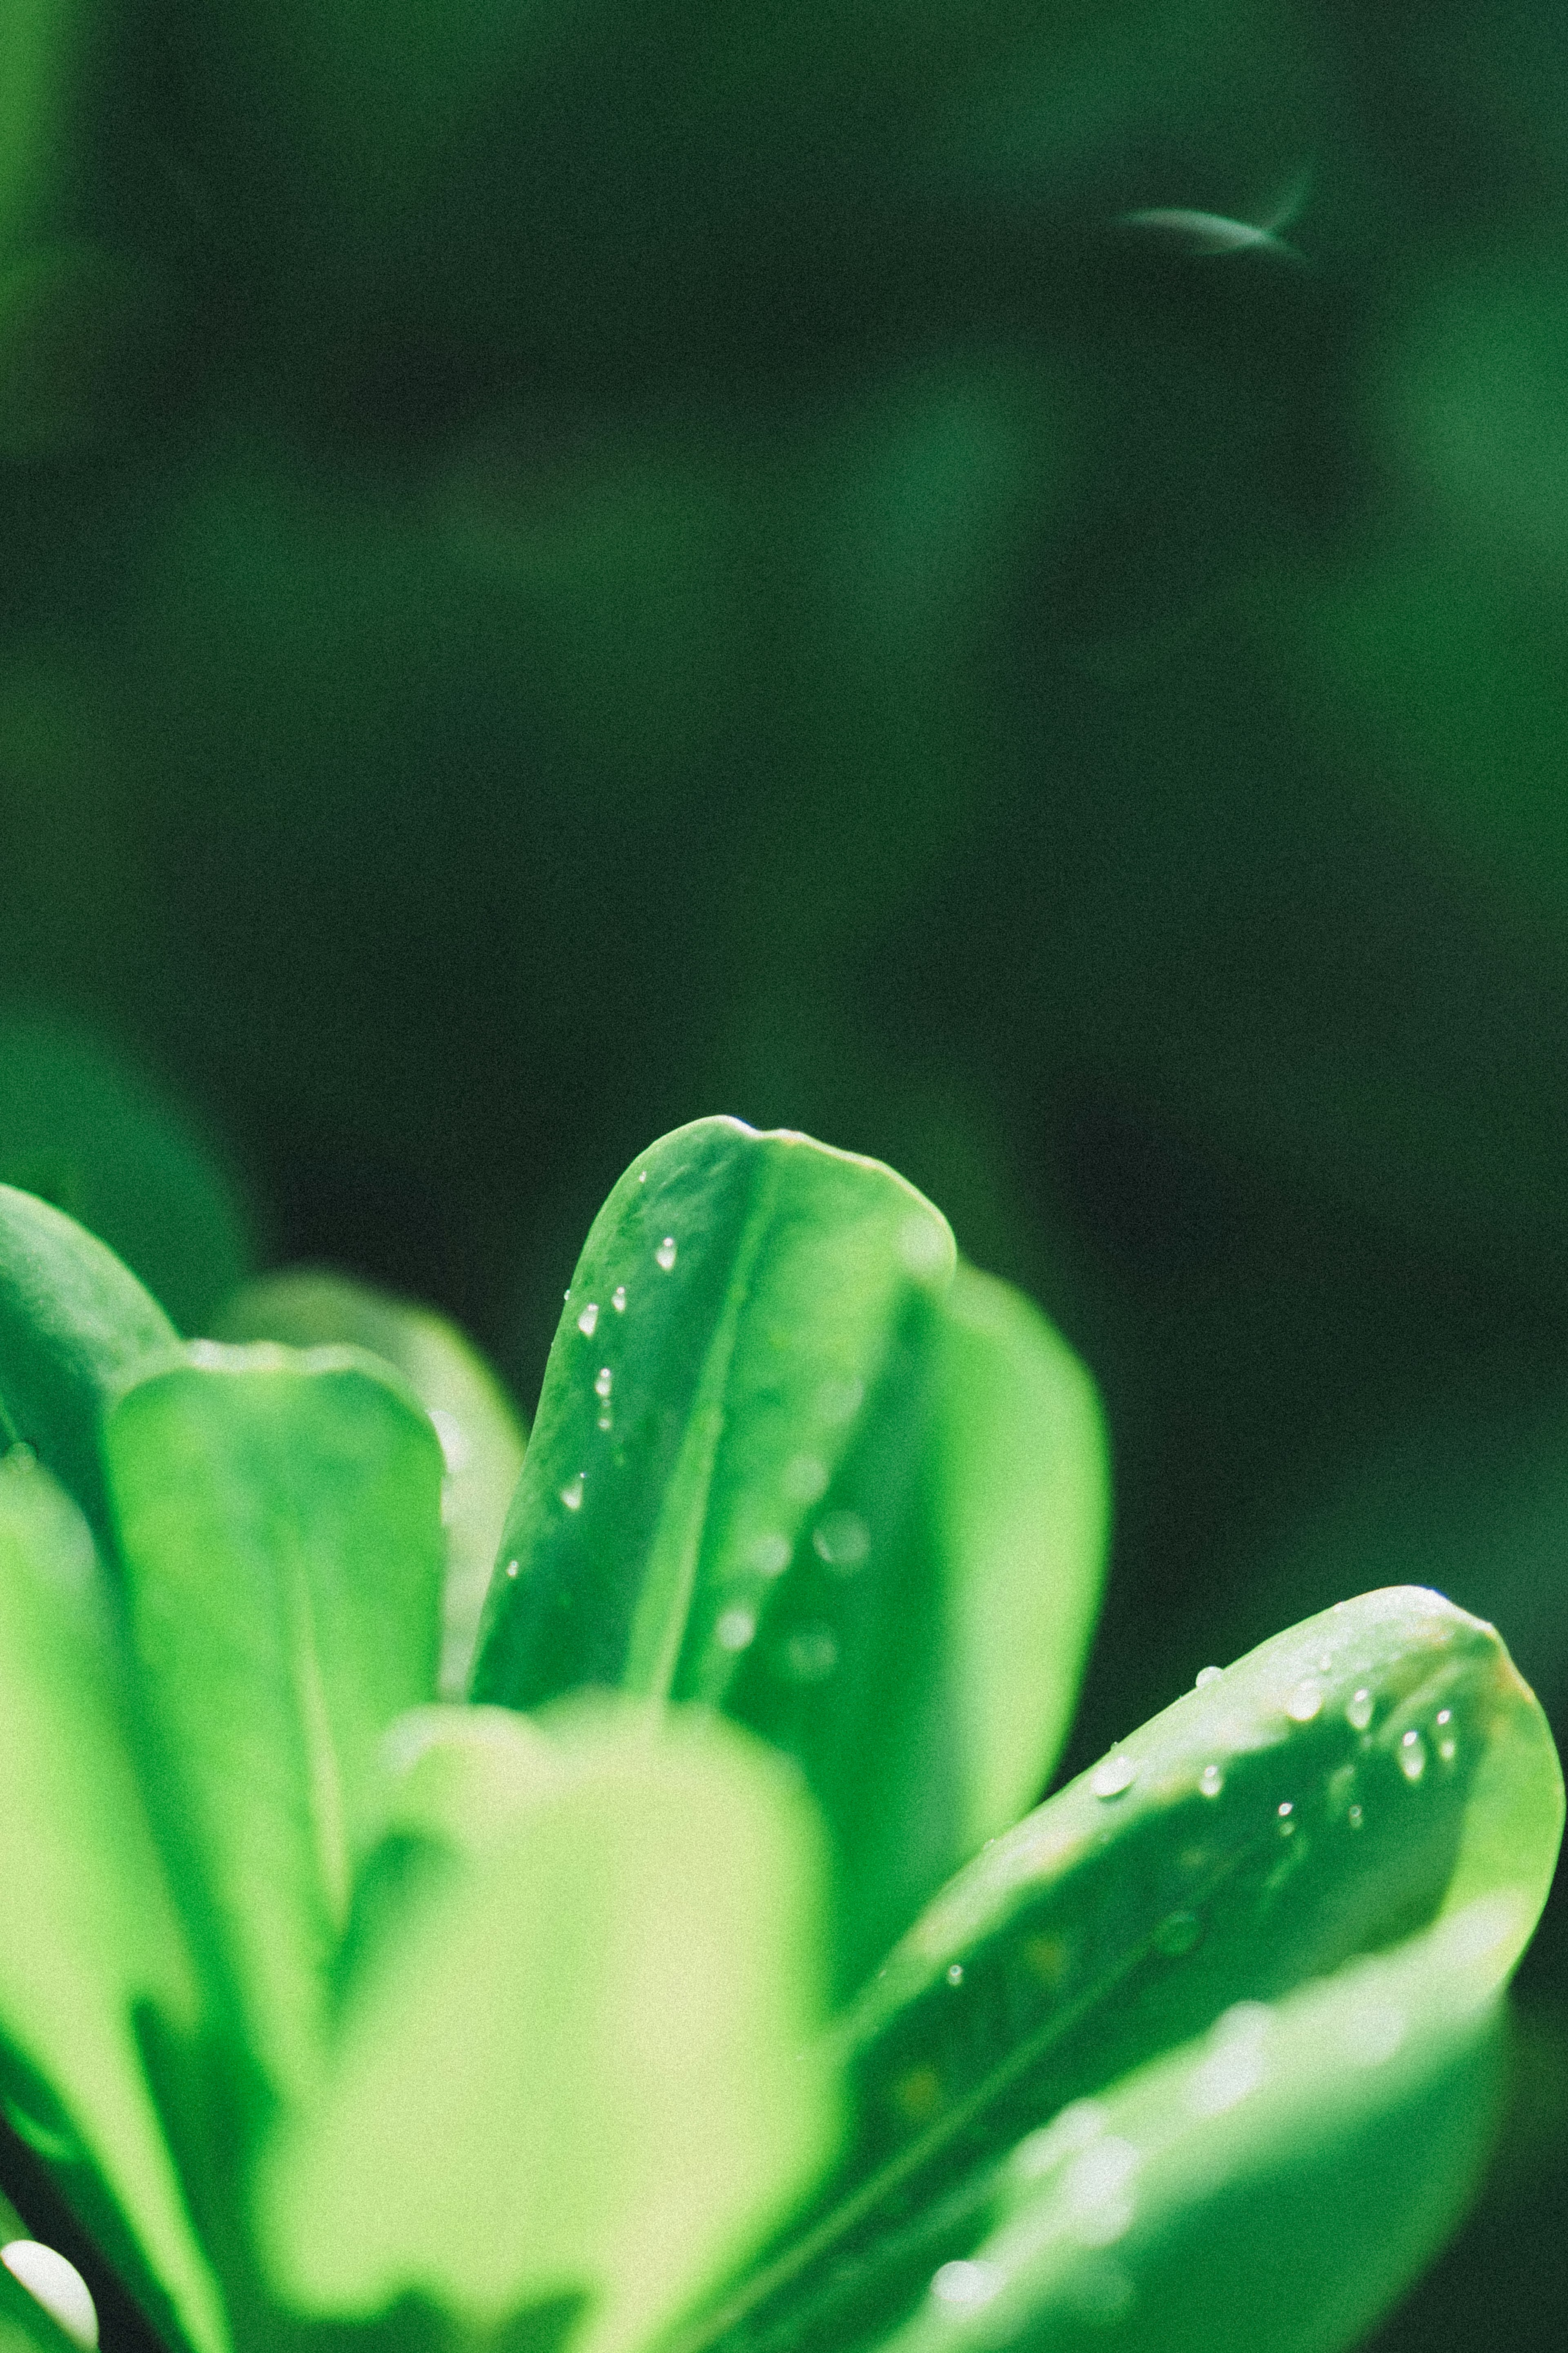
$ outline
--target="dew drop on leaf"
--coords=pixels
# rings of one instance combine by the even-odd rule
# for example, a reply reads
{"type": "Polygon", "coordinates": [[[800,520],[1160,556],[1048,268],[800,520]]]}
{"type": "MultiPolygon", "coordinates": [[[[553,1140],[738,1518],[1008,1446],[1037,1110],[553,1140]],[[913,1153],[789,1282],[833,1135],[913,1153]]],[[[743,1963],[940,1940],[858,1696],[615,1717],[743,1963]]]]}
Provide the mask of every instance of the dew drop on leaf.
{"type": "Polygon", "coordinates": [[[1201,1939],[1203,1929],[1199,1915],[1190,1911],[1181,1910],[1167,1915],[1154,1930],[1152,1941],[1156,1950],[1167,1957],[1178,1957],[1192,1950],[1201,1939]]]}
{"type": "Polygon", "coordinates": [[[838,1653],[837,1642],[831,1630],[826,1624],[813,1623],[800,1627],[789,1636],[783,1647],[780,1662],[787,1679],[805,1685],[824,1682],[837,1667],[838,1653]]]}
{"type": "Polygon", "coordinates": [[[1217,1666],[1210,1664],[1205,1666],[1199,1671],[1195,1680],[1194,1688],[1202,1689],[1223,1678],[1223,1670],[1217,1666]]]}
{"type": "Polygon", "coordinates": [[[1199,1789],[1205,1798],[1215,1799],[1221,1794],[1224,1787],[1224,1775],[1220,1765],[1211,1763],[1204,1767],[1199,1778],[1199,1789]]]}
{"type": "Polygon", "coordinates": [[[654,1255],[658,1264],[663,1271],[669,1271],[677,1261],[678,1246],[674,1237],[667,1235],[656,1249],[654,1255]]]}
{"type": "Polygon", "coordinates": [[[1358,1732],[1364,1732],[1370,1725],[1373,1711],[1373,1696],[1369,1689],[1363,1687],[1355,1691],[1346,1706],[1345,1712],[1347,1719],[1352,1727],[1358,1732]]]}
{"type": "Polygon", "coordinates": [[[950,1966],[946,1972],[946,1981],[950,1986],[958,1987],[963,1982],[964,1972],[962,1965],[956,1963],[950,1966]]]}
{"type": "Polygon", "coordinates": [[[1364,1817],[1363,1806],[1359,1802],[1351,1804],[1347,1811],[1347,1821],[1352,1828],[1359,1829],[1363,1824],[1364,1817]]]}
{"type": "Polygon", "coordinates": [[[1321,1710],[1323,1696],[1321,1686],[1310,1678],[1303,1678],[1293,1690],[1286,1704],[1286,1713],[1293,1721],[1303,1724],[1312,1721],[1321,1710]]]}
{"type": "Polygon", "coordinates": [[[597,1303],[590,1302],[582,1311],[577,1320],[579,1330],[586,1336],[592,1336],[595,1329],[598,1318],[599,1309],[597,1303]]]}
{"type": "Polygon", "coordinates": [[[1094,1796],[1108,1800],[1119,1797],[1131,1788],[1138,1775],[1138,1765],[1129,1757],[1113,1755],[1103,1760],[1092,1772],[1089,1785],[1094,1796]]]}
{"type": "Polygon", "coordinates": [[[594,1382],[594,1390],[601,1400],[607,1399],[610,1396],[613,1385],[613,1373],[609,1366],[601,1368],[594,1382]]]}
{"type": "Polygon", "coordinates": [[[612,1294],[611,1301],[612,1307],[616,1314],[625,1314],[626,1306],[626,1287],[622,1284],[616,1286],[612,1294]]]}
{"type": "Polygon", "coordinates": [[[788,1567],[792,1555],[792,1547],[787,1537],[778,1532],[767,1532],[759,1536],[752,1545],[748,1557],[752,1567],[763,1577],[772,1577],[778,1576],[788,1567]]]}
{"type": "Polygon", "coordinates": [[[1421,1778],[1426,1763],[1426,1754],[1425,1746],[1418,1732],[1413,1729],[1403,1734],[1398,1753],[1400,1770],[1412,1785],[1421,1778]]]}
{"type": "Polygon", "coordinates": [[[716,1638],[721,1647],[729,1651],[737,1652],[747,1648],[754,1638],[756,1628],[756,1619],[753,1611],[737,1605],[723,1611],[718,1619],[715,1629],[716,1638]]]}
{"type": "Polygon", "coordinates": [[[870,1532],[863,1517],[848,1510],[828,1514],[814,1531],[812,1541],[814,1552],[829,1567],[844,1571],[853,1570],[866,1559],[870,1548],[870,1532]]]}
{"type": "Polygon", "coordinates": [[[584,1473],[579,1472],[576,1477],[559,1491],[559,1499],[567,1511],[575,1512],[581,1507],[584,1496],[584,1473]]]}

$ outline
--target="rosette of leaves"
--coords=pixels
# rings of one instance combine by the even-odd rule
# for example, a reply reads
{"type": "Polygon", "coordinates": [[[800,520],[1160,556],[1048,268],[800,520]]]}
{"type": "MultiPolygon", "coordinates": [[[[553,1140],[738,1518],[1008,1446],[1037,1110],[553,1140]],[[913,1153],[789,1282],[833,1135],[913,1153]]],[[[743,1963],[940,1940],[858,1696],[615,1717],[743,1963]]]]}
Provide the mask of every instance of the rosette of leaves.
{"type": "MultiPolygon", "coordinates": [[[[1483,2162],[1496,2085],[1500,1996],[1546,1894],[1563,1821],[1562,1779],[1547,1726],[1493,1630],[1422,1588],[1374,1590],[1278,1638],[1199,1685],[1033,1812],[1065,1735],[1098,1600],[1106,1529],[1105,1439],[1088,1376],[1027,1302],[960,1262],[943,1219],[886,1167],[790,1135],[710,1119],[669,1135],[626,1172],[595,1224],[572,1282],[517,1489],[504,1404],[446,1326],[314,1278],[248,1294],[215,1341],[186,1343],[109,1250],[45,1202],[0,1187],[0,2037],[5,2110],[169,2351],[782,2353],[1060,2347],[1328,2348],[1351,2344],[1441,2242],[1483,2162]],[[463,1619],[443,1602],[489,1510],[502,1536],[464,1700],[437,1698],[463,1619]]],[[[56,2323],[5,2271],[0,2333],[54,2347],[56,2323]]]]}

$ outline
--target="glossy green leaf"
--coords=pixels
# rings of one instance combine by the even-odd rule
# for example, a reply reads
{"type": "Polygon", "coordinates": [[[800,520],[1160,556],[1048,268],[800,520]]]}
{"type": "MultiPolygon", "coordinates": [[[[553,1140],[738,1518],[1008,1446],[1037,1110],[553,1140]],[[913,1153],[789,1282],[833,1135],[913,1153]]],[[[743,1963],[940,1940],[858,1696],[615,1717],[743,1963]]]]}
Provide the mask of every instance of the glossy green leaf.
{"type": "Polygon", "coordinates": [[[1506,1905],[1512,1943],[1492,1951],[1494,1991],[1514,1962],[1545,1898],[1563,1825],[1562,1779],[1546,1723],[1492,1629],[1418,1588],[1367,1595],[1279,1636],[1184,1698],[989,1848],[925,1913],[845,2022],[845,2048],[856,2087],[856,2126],[844,2167],[807,2229],[715,2325],[715,2343],[741,2323],[763,2342],[824,2330],[847,2340],[895,2321],[942,2260],[965,2258],[985,2230],[1009,2150],[1061,2110],[1200,2034],[1238,2003],[1267,2004],[1482,1901],[1506,1905]]]}
{"type": "Polygon", "coordinates": [[[1101,2099],[1076,2104],[1014,2152],[996,2188],[991,2227],[973,2251],[938,2265],[916,2315],[888,2341],[902,2353],[989,2353],[1045,2341],[1064,2353],[1090,2345],[1144,2353],[1336,2353],[1358,2340],[1432,2255],[1462,2213],[1489,2146],[1501,2091],[1497,1990],[1533,1919],[1514,1898],[1479,1898],[1388,1956],[1359,1961],[1273,2006],[1237,2004],[1205,2036],[1115,2086],[1101,2099]]]}
{"type": "Polygon", "coordinates": [[[127,1736],[121,1665],[107,1624],[89,1529],[43,1468],[16,1451],[0,1461],[0,1887],[6,1889],[7,1927],[0,1941],[0,2094],[11,2126],[49,2161],[72,2203],[175,2341],[212,2353],[225,2341],[211,2276],[194,2242],[142,2068],[132,2021],[136,2006],[151,2002],[175,2028],[189,2028],[197,2000],[193,1969],[139,1790],[127,1736]]]}
{"type": "Polygon", "coordinates": [[[164,1313],[108,1248],[61,1212],[32,1196],[0,1183],[0,1441],[26,1441],[70,1492],[101,1539],[109,1529],[100,1455],[100,1425],[106,1403],[132,1365],[173,1344],[177,1336],[164,1313]]]}
{"type": "Polygon", "coordinates": [[[445,1698],[460,1696],[471,1670],[479,1619],[505,1517],[522,1464],[527,1431],[496,1375],[454,1324],[438,1314],[331,1271],[302,1267],[266,1276],[247,1285],[228,1302],[214,1324],[213,1336],[228,1341],[268,1340],[298,1347],[346,1345],[362,1347],[391,1363],[412,1385],[437,1428],[446,1464],[442,1508],[447,1551],[438,1690],[445,1698]]]}
{"type": "Polygon", "coordinates": [[[106,1424],[106,1459],[127,1574],[130,1625],[156,1821],[231,2022],[276,2091],[309,2081],[319,2053],[331,1958],[345,1922],[377,1739],[394,1715],[434,1694],[444,1553],[439,1522],[442,1463],[435,1431],[413,1396],[385,1366],[345,1349],[298,1355],[271,1345],[228,1349],[201,1342],[131,1385],[106,1424]]]}
{"type": "Polygon", "coordinates": [[[716,1720],[578,1705],[551,1712],[541,1729],[501,1711],[422,1711],[393,1736],[404,1767],[381,1856],[434,1843],[447,1869],[416,1878],[391,1934],[373,1942],[353,1981],[321,2096],[283,2123],[261,2166],[258,2214],[264,2255],[283,2300],[310,2314],[369,2316],[406,2294],[435,2300],[471,2330],[489,2330],[526,2306],[587,2299],[575,2353],[613,2353],[646,2342],[801,2192],[831,2150],[837,2119],[830,2074],[808,2040],[820,2016],[821,1850],[814,1811],[776,1758],[716,1720]]]}
{"type": "Polygon", "coordinates": [[[1037,1790],[1063,1736],[1099,1592],[1105,1521],[1104,1445],[1092,1387],[1070,1353],[1026,1302],[956,1263],[950,1231],[931,1206],[887,1168],[786,1133],[760,1134],[731,1120],[705,1120],[666,1138],[628,1169],[594,1225],[568,1295],[482,1633],[474,1695],[520,1707],[591,1683],[719,1706],[799,1757],[831,1821],[840,1864],[839,1977],[856,1979],[946,1874],[1037,1790]]]}

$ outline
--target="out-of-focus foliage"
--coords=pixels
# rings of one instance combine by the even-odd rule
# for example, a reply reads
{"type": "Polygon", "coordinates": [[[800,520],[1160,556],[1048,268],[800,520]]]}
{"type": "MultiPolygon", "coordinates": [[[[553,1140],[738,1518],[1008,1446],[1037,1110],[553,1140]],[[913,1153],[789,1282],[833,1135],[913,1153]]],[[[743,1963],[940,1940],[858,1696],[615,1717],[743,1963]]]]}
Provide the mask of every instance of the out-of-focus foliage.
{"type": "MultiPolygon", "coordinates": [[[[1039,1294],[1102,1383],[1119,1461],[1118,1553],[1079,1760],[1164,1698],[1173,1645],[1193,1669],[1299,1612],[1267,1602],[1260,1561],[1324,1595],[1413,1573],[1411,1530],[1427,1528],[1458,1599],[1521,1594],[1560,1732],[1568,1572],[1548,1454],[1568,1371],[1568,880],[1561,614],[1567,596],[1568,53],[1548,0],[868,0],[868,5],[254,0],[121,10],[99,0],[0,2],[0,997],[57,1006],[147,1056],[255,1168],[279,1257],[331,1259],[438,1303],[480,1335],[529,1404],[603,1168],[714,1102],[885,1155],[950,1208],[963,1250],[1039,1294]],[[1277,242],[1231,247],[1124,216],[1181,209],[1279,226],[1277,242]]],[[[1563,2065],[1568,1941],[1555,1909],[1522,1978],[1531,2092],[1504,2133],[1504,2201],[1407,2323],[1427,2352],[1484,2335],[1552,2342],[1568,2308],[1560,2232],[1568,2118],[1541,2090],[1563,2065]]]]}

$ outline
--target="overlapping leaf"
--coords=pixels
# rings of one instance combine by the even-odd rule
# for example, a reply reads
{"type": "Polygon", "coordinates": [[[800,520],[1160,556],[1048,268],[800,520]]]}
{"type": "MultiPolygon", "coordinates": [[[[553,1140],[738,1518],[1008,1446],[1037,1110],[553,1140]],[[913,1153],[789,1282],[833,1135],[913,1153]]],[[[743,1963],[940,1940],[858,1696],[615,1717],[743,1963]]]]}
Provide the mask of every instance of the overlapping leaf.
{"type": "MultiPolygon", "coordinates": [[[[848,2159],[810,2225],[719,2314],[698,2341],[783,2346],[826,2335],[847,2345],[885,2335],[946,2263],[966,2263],[1022,2197],[1015,2149],[1063,2112],[1207,2031],[1219,2018],[1267,2020],[1313,1980],[1343,1985],[1300,2037],[1378,2005],[1403,2005],[1388,2054],[1408,2040],[1414,2072],[1397,2094],[1421,2104],[1446,2068],[1480,2068],[1479,2016],[1511,1969],[1544,1899],[1562,1828],[1562,1781],[1546,1725],[1491,1630],[1419,1588],[1394,1588],[1324,1613],[1216,1674],[991,1847],[930,1909],[858,2002],[844,2031],[858,2112],[848,2159]],[[1362,1957],[1393,1947],[1391,1992],[1366,1975],[1362,1957]]],[[[1160,2180],[1206,2179],[1242,2203],[1289,2139],[1303,2157],[1372,2127],[1379,2097],[1332,2079],[1331,2034],[1321,2105],[1310,2067],[1290,2062],[1287,2099],[1258,2145],[1209,2134],[1199,2098],[1188,2177],[1173,2155],[1160,2180]]],[[[1409,2274],[1425,2228],[1419,2168],[1405,2184],[1411,2233],[1402,2240],[1393,2208],[1367,2250],[1369,2311],[1409,2274]]],[[[1071,2319],[1053,2289],[1014,2298],[1018,2328],[1071,2319]]],[[[1484,2141],[1484,2111],[1472,2133],[1449,2142],[1448,2200],[1484,2141]]]]}
{"type": "Polygon", "coordinates": [[[552,1713],[540,1731],[501,1710],[425,1711],[398,1730],[405,1775],[392,1801],[383,1854],[404,1887],[358,1960],[324,2088],[284,2126],[261,2172],[259,2226],[268,2263],[285,2303],[334,2316],[368,2316],[408,2295],[437,2302],[468,2331],[492,2330],[525,2307],[586,2308],[573,2343],[585,2353],[615,2353],[644,2342],[788,2206],[830,2152],[837,2125],[830,2070],[805,2046],[820,2015],[822,1856],[812,1810],[776,1758],[720,1723],[659,1719],[629,1704],[614,1712],[552,1713]],[[435,1872],[408,1871],[409,1848],[435,1853],[435,1872]]]}
{"type": "Polygon", "coordinates": [[[132,2014],[150,2002],[177,2029],[189,2029],[197,2001],[191,1960],[142,1804],[127,1737],[123,1687],[87,1524],[42,1468],[16,1451],[0,1462],[0,1885],[6,1889],[7,1929],[0,1940],[0,2081],[12,2126],[51,2160],[74,2204],[176,2342],[215,2353],[225,2339],[210,2274],[195,2244],[141,2066],[132,2014]]]}
{"type": "Polygon", "coordinates": [[[955,1263],[951,1233],[931,1206],[888,1169],[797,1137],[712,1119],[676,1132],[627,1170],[595,1222],[568,1294],[481,1639],[474,1694],[521,1707],[594,1683],[720,1706],[800,1758],[833,1826],[840,1863],[840,1977],[853,1983],[953,1867],[1037,1788],[1064,1734],[1098,1594],[1105,1518],[1103,1445],[1092,1388],[1071,1354],[1026,1303],[955,1263]]]}
{"type": "Polygon", "coordinates": [[[182,1896],[232,2030],[278,2093],[310,2082],[319,2055],[333,1954],[347,1919],[353,1865],[368,1831],[364,1812],[376,1741],[396,1714],[434,1695],[444,1555],[439,1517],[443,1461],[435,1431],[415,1398],[386,1366],[346,1350],[298,1355],[267,1345],[230,1350],[202,1343],[132,1383],[110,1416],[104,1447],[121,1541],[152,1802],[182,1896]]]}
{"type": "Polygon", "coordinates": [[[436,1426],[445,1459],[442,1517],[447,1547],[439,1689],[445,1698],[460,1696],[471,1669],[479,1618],[508,1506],[521,1471],[527,1434],[495,1374],[456,1327],[437,1314],[326,1269],[300,1268],[260,1278],[233,1296],[215,1323],[212,1336],[226,1341],[271,1341],[300,1348],[339,1345],[363,1348],[393,1365],[409,1381],[436,1426]]]}

